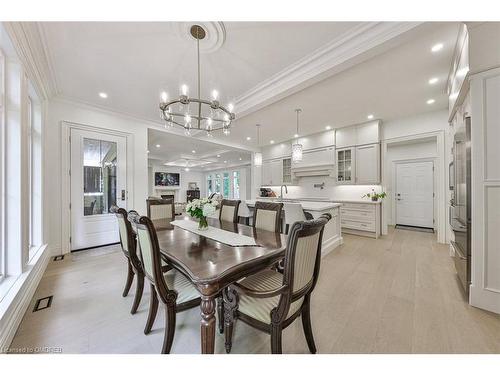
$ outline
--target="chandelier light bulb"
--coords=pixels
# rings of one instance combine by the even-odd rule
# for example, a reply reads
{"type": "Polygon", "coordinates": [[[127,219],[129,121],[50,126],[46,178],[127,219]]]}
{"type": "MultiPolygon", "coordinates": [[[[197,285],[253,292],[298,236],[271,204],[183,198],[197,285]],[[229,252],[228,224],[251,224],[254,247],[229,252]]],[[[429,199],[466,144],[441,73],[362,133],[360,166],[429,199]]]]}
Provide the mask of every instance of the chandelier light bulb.
{"type": "Polygon", "coordinates": [[[212,92],[212,98],[213,100],[217,100],[219,95],[218,91],[214,89],[212,92]]]}
{"type": "Polygon", "coordinates": [[[234,108],[234,105],[231,103],[229,103],[228,106],[228,110],[231,112],[233,112],[234,108]]]}
{"type": "Polygon", "coordinates": [[[182,95],[183,95],[187,96],[188,94],[188,86],[185,84],[184,83],[181,87],[181,91],[182,95]]]}
{"type": "Polygon", "coordinates": [[[185,123],[188,124],[192,123],[191,122],[191,116],[188,114],[186,114],[184,118],[185,119],[185,123]]]}
{"type": "Polygon", "coordinates": [[[168,96],[167,92],[163,91],[161,94],[161,99],[162,103],[166,103],[168,100],[168,96]]]}

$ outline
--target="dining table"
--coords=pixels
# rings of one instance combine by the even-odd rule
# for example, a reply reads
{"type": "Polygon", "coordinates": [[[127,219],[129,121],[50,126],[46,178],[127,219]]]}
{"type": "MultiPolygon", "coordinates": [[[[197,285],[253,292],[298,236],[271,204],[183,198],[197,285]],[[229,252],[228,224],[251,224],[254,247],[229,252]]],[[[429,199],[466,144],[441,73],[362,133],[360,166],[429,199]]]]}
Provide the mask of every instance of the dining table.
{"type": "MultiPolygon", "coordinates": [[[[226,287],[245,277],[270,267],[284,256],[286,247],[286,235],[279,233],[258,229],[246,225],[224,221],[213,218],[208,218],[209,226],[245,236],[253,237],[256,245],[244,246],[233,246],[206,237],[200,234],[172,225],[161,225],[156,231],[162,257],[174,268],[185,275],[194,285],[199,292],[201,297],[200,308],[201,319],[200,323],[201,331],[201,354],[213,354],[215,350],[216,316],[216,302],[226,287]]],[[[182,220],[192,220],[187,215],[182,220]]]]}

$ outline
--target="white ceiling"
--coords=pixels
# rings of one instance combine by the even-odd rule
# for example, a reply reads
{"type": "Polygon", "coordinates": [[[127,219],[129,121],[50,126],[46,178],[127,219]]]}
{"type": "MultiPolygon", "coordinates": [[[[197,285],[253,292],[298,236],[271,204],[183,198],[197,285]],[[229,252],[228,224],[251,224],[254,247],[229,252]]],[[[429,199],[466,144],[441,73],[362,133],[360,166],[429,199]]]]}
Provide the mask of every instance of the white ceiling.
{"type": "MultiPolygon", "coordinates": [[[[337,73],[308,87],[302,86],[289,96],[276,96],[275,102],[236,120],[230,136],[216,136],[215,140],[255,148],[255,123],[262,124],[261,145],[266,144],[272,139],[278,142],[291,138],[295,132],[295,108],[302,107],[301,134],[310,134],[323,130],[325,126],[340,127],[365,121],[367,113],[386,120],[447,107],[445,84],[458,31],[458,23],[426,23],[389,40],[380,39],[379,46],[373,44],[372,50],[337,73]],[[442,42],[445,46],[439,53],[433,54],[430,49],[436,42],[442,42]],[[439,83],[431,87],[427,81],[432,77],[439,77],[439,83]],[[425,103],[430,97],[437,101],[431,106],[425,103]],[[251,141],[246,141],[247,136],[253,137],[251,141]]],[[[183,82],[194,89],[196,76],[195,59],[195,42],[186,36],[189,23],[164,22],[159,23],[64,22],[58,23],[39,23],[43,33],[47,51],[55,77],[59,95],[153,121],[159,122],[158,101],[160,92],[166,89],[173,98],[183,82]],[[98,96],[98,92],[106,92],[109,98],[103,99],[98,96]]],[[[214,51],[202,53],[202,92],[206,97],[214,87],[221,93],[221,101],[228,103],[244,96],[252,89],[261,85],[334,41],[345,40],[369,23],[313,22],[230,22],[226,23],[205,23],[216,25],[207,42],[214,51]]]]}
{"type": "Polygon", "coordinates": [[[250,164],[251,154],[247,151],[221,145],[194,138],[190,138],[152,129],[148,129],[148,144],[149,152],[148,156],[150,165],[165,165],[185,168],[188,167],[192,170],[197,171],[206,171],[237,166],[250,164]]]}

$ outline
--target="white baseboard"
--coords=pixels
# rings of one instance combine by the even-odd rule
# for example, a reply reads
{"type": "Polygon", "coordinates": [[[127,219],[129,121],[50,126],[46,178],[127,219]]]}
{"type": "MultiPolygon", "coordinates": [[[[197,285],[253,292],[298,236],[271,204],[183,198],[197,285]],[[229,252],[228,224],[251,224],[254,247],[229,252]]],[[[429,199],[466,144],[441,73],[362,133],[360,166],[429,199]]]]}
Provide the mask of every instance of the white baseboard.
{"type": "Polygon", "coordinates": [[[50,249],[46,244],[35,256],[27,270],[17,278],[13,285],[2,300],[0,304],[0,351],[6,351],[10,345],[35,292],[48,264],[50,257],[50,249]]]}
{"type": "Polygon", "coordinates": [[[470,300],[469,302],[472,306],[480,308],[495,313],[500,314],[500,294],[494,291],[471,285],[469,295],[470,300]]]}

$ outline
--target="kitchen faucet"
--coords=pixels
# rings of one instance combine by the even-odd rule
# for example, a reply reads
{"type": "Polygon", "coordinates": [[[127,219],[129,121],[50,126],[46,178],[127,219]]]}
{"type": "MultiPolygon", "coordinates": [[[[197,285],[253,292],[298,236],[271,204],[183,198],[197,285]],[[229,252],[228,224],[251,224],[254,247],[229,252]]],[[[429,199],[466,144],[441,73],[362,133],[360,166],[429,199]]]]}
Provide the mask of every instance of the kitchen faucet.
{"type": "Polygon", "coordinates": [[[282,200],[283,198],[283,186],[285,189],[286,194],[288,194],[287,185],[283,185],[285,184],[281,185],[280,190],[280,195],[279,199],[282,200]]]}

